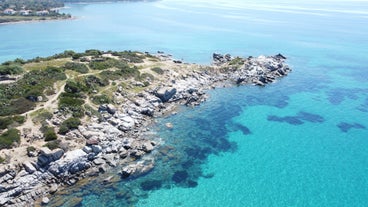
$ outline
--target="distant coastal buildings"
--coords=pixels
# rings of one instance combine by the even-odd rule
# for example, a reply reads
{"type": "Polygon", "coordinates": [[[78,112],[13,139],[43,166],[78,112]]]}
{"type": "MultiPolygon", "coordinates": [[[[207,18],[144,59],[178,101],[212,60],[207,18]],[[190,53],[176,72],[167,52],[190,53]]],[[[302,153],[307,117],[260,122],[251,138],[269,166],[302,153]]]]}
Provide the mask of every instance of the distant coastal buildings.
{"type": "Polygon", "coordinates": [[[13,15],[17,13],[15,10],[8,8],[9,9],[5,9],[3,12],[3,14],[9,15],[13,15]]]}
{"type": "Polygon", "coordinates": [[[47,16],[51,14],[59,14],[59,9],[55,8],[54,8],[47,10],[36,11],[32,10],[24,10],[24,9],[17,11],[13,9],[9,8],[6,9],[0,12],[4,15],[13,15],[30,16],[30,15],[37,16],[47,16]]]}

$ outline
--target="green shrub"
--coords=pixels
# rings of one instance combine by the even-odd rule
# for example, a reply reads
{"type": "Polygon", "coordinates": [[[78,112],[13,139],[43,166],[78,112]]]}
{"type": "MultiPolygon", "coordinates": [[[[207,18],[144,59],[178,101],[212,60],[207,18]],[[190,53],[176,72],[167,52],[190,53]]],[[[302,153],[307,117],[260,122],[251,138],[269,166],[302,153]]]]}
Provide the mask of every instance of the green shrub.
{"type": "Polygon", "coordinates": [[[112,80],[119,80],[122,74],[121,75],[120,71],[105,70],[101,72],[100,75],[103,79],[112,80]]]}
{"type": "Polygon", "coordinates": [[[22,97],[14,100],[12,100],[8,103],[5,103],[9,101],[8,100],[4,100],[4,101],[1,108],[0,106],[0,116],[4,116],[16,114],[21,114],[26,112],[34,108],[35,104],[35,103],[30,101],[25,98],[22,97]]]}
{"type": "Polygon", "coordinates": [[[148,79],[150,79],[152,82],[154,80],[154,76],[152,74],[146,73],[142,73],[139,78],[139,80],[146,81],[148,79]]]}
{"type": "Polygon", "coordinates": [[[89,67],[92,69],[97,70],[103,70],[119,66],[121,61],[111,58],[101,58],[93,60],[89,63],[89,67]]]}
{"type": "Polygon", "coordinates": [[[65,135],[68,132],[73,129],[77,129],[78,127],[81,123],[80,119],[72,117],[70,118],[65,120],[61,125],[59,129],[59,132],[57,133],[65,135]]]}
{"type": "Polygon", "coordinates": [[[90,50],[86,50],[84,54],[86,56],[98,56],[103,54],[103,52],[99,50],[95,49],[88,49],[90,50]]]}
{"type": "Polygon", "coordinates": [[[107,95],[103,94],[101,95],[97,95],[92,97],[92,102],[97,105],[104,104],[112,103],[111,102],[111,100],[107,95]]]}
{"type": "Polygon", "coordinates": [[[75,53],[77,54],[72,55],[72,59],[75,60],[76,60],[84,56],[84,55],[80,53],[75,53]]]}
{"type": "Polygon", "coordinates": [[[121,75],[123,78],[138,77],[139,77],[140,73],[137,67],[136,66],[132,67],[129,67],[128,65],[124,65],[119,68],[120,70],[121,75]]]}
{"type": "Polygon", "coordinates": [[[80,107],[84,104],[84,100],[77,98],[66,96],[62,96],[61,98],[60,96],[59,103],[59,108],[63,109],[68,108],[80,107]]]}
{"type": "Polygon", "coordinates": [[[84,92],[88,90],[88,89],[85,84],[81,81],[76,81],[68,80],[65,86],[65,91],[68,93],[75,93],[84,92]]]}
{"type": "Polygon", "coordinates": [[[67,58],[72,57],[77,53],[72,50],[66,50],[62,53],[59,53],[49,57],[43,58],[46,59],[52,59],[67,58]]]}
{"type": "Polygon", "coordinates": [[[66,76],[63,71],[63,69],[53,67],[49,67],[44,70],[34,70],[24,74],[23,78],[14,83],[8,84],[0,84],[0,116],[20,114],[28,111],[32,109],[34,105],[31,100],[35,101],[38,95],[43,95],[44,90],[53,86],[56,81],[61,80],[65,80],[66,76]]]}
{"type": "Polygon", "coordinates": [[[88,73],[89,69],[88,68],[85,64],[72,62],[67,62],[64,66],[65,69],[72,70],[83,74],[88,73]]]}
{"type": "Polygon", "coordinates": [[[25,117],[23,116],[14,116],[12,117],[0,118],[0,130],[8,128],[8,126],[14,124],[15,121],[17,123],[20,124],[24,123],[25,119],[25,117]]]}
{"type": "Polygon", "coordinates": [[[1,135],[0,136],[0,150],[3,149],[10,149],[12,146],[14,142],[19,143],[20,141],[20,131],[18,129],[12,128],[5,132],[1,135]]]}
{"type": "Polygon", "coordinates": [[[47,127],[44,132],[44,137],[45,141],[49,141],[56,140],[57,138],[57,134],[56,136],[55,129],[52,127],[47,127]]]}
{"type": "Polygon", "coordinates": [[[229,62],[229,65],[240,65],[244,64],[244,60],[241,58],[239,57],[237,57],[233,59],[229,62]]]}
{"type": "Polygon", "coordinates": [[[28,153],[32,152],[36,151],[36,148],[33,146],[29,146],[25,149],[27,150],[27,154],[30,154],[28,153]]]}
{"type": "Polygon", "coordinates": [[[23,72],[23,70],[21,66],[17,64],[12,64],[10,65],[0,65],[0,75],[14,75],[19,74],[23,72]]]}
{"type": "Polygon", "coordinates": [[[103,87],[109,85],[109,83],[108,79],[104,78],[105,79],[101,79],[93,75],[88,75],[90,76],[85,77],[85,83],[87,87],[91,90],[96,88],[99,87],[103,87]]]}
{"type": "Polygon", "coordinates": [[[14,116],[13,115],[12,120],[20,124],[23,124],[26,120],[25,116],[14,116]]]}
{"type": "Polygon", "coordinates": [[[53,116],[54,115],[50,112],[45,110],[40,111],[42,112],[38,112],[38,114],[31,120],[35,123],[41,123],[47,121],[45,120],[50,120],[53,116]]]}
{"type": "Polygon", "coordinates": [[[73,116],[78,117],[83,117],[84,113],[83,104],[84,104],[84,100],[80,99],[80,95],[76,94],[64,93],[62,93],[60,98],[59,101],[59,108],[60,110],[68,112],[68,111],[72,112],[73,116]]]}
{"type": "Polygon", "coordinates": [[[163,73],[164,75],[164,70],[162,68],[158,67],[153,67],[155,68],[151,68],[151,70],[158,74],[162,75],[163,73]]]}
{"type": "Polygon", "coordinates": [[[13,123],[13,120],[9,118],[0,118],[0,130],[5,129],[11,124],[13,123]]]}
{"type": "Polygon", "coordinates": [[[50,141],[45,144],[44,147],[47,147],[51,150],[53,150],[61,147],[60,146],[61,141],[59,140],[52,140],[54,141],[50,141]]]}
{"type": "Polygon", "coordinates": [[[134,63],[142,63],[144,58],[146,58],[141,54],[140,56],[140,53],[136,52],[128,51],[125,51],[121,52],[112,52],[112,55],[117,56],[118,56],[122,59],[129,62],[134,63]]]}
{"type": "Polygon", "coordinates": [[[6,159],[0,156],[0,164],[1,164],[5,163],[6,159]]]}

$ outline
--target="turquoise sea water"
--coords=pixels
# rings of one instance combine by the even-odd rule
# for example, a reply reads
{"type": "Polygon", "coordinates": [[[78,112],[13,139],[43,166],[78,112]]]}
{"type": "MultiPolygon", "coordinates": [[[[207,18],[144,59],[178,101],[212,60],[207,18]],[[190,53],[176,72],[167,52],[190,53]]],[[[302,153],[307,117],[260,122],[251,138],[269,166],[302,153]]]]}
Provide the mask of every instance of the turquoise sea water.
{"type": "Polygon", "coordinates": [[[135,206],[144,207],[199,206],[203,207],[242,206],[368,206],[368,26],[368,1],[255,1],[195,0],[179,1],[164,0],[155,2],[82,4],[70,5],[64,10],[78,16],[77,20],[24,24],[0,25],[0,61],[19,57],[28,58],[53,54],[68,49],[80,51],[91,48],[122,50],[126,49],[152,51],[162,50],[190,62],[209,63],[212,52],[226,52],[236,55],[284,54],[293,71],[289,76],[264,88],[252,86],[221,88],[210,91],[211,99],[197,108],[184,108],[176,115],[160,119],[154,130],[164,143],[154,154],[156,160],[156,168],[146,176],[133,180],[123,180],[111,186],[105,186],[97,181],[63,195],[68,199],[75,197],[82,198],[81,206],[135,206]],[[174,127],[171,131],[163,126],[168,122],[173,123],[174,127]]]}

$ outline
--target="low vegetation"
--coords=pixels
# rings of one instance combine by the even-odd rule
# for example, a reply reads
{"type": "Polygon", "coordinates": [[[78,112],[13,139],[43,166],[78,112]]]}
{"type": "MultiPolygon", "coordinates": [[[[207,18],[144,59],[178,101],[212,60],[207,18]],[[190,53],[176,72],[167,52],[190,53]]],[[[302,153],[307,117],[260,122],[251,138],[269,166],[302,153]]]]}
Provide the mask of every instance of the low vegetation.
{"type": "Polygon", "coordinates": [[[6,159],[0,156],[0,164],[1,164],[5,163],[6,159]]]}
{"type": "Polygon", "coordinates": [[[12,64],[2,63],[4,64],[0,65],[0,75],[15,75],[19,74],[23,72],[23,70],[20,64],[12,64]]]}
{"type": "Polygon", "coordinates": [[[81,123],[80,119],[72,117],[73,118],[66,119],[61,125],[58,133],[64,135],[68,132],[73,129],[77,129],[78,127],[81,123]]]}
{"type": "MultiPolygon", "coordinates": [[[[0,65],[0,75],[4,76],[15,77],[16,79],[9,82],[0,83],[0,133],[2,132],[0,141],[1,149],[6,148],[10,148],[20,141],[20,132],[14,128],[19,126],[26,121],[26,113],[36,108],[38,110],[29,114],[34,124],[39,126],[45,140],[49,148],[59,147],[58,134],[64,135],[75,128],[76,130],[81,123],[80,119],[87,115],[100,115],[96,110],[97,106],[101,104],[113,103],[112,92],[120,85],[128,86],[126,80],[135,79],[133,80],[143,82],[142,86],[130,88],[132,91],[143,86],[148,86],[155,77],[150,72],[140,73],[140,68],[132,65],[132,63],[142,63],[145,58],[155,58],[147,54],[129,51],[117,52],[110,51],[106,52],[94,49],[79,53],[69,50],[47,57],[37,57],[29,60],[17,59],[5,62],[0,65]],[[50,107],[57,107],[60,113],[67,117],[72,117],[67,119],[57,128],[50,121],[54,114],[48,109],[43,109],[41,104],[46,104],[50,107]],[[55,97],[53,97],[65,84],[64,91],[57,96],[56,106],[50,105],[55,97]],[[85,104],[89,98],[92,103],[85,104]]],[[[161,69],[152,69],[158,74],[163,73],[161,69]]]]}
{"type": "Polygon", "coordinates": [[[91,98],[92,102],[97,105],[103,104],[107,104],[111,103],[111,99],[106,95],[104,94],[100,94],[102,95],[96,95],[91,98]]]}
{"type": "Polygon", "coordinates": [[[20,142],[20,131],[17,129],[13,128],[8,130],[7,131],[0,135],[0,150],[2,149],[6,149],[13,148],[11,147],[15,144],[19,144],[20,142]]]}
{"type": "Polygon", "coordinates": [[[44,96],[43,91],[48,87],[52,87],[54,83],[59,80],[65,80],[66,76],[62,69],[53,67],[49,67],[44,70],[34,70],[27,73],[21,79],[14,83],[10,84],[0,84],[0,101],[1,105],[0,110],[0,116],[13,115],[17,114],[21,114],[30,110],[34,107],[38,97],[40,96],[44,96]]]}
{"type": "Polygon", "coordinates": [[[85,64],[81,63],[71,62],[67,62],[64,66],[64,68],[68,70],[72,70],[83,74],[90,72],[89,71],[88,67],[85,64]]]}
{"type": "Polygon", "coordinates": [[[25,122],[25,117],[23,116],[9,116],[11,117],[1,118],[0,119],[0,130],[6,129],[10,126],[13,125],[17,125],[21,124],[25,122]]]}
{"type": "Polygon", "coordinates": [[[153,67],[155,68],[151,68],[151,70],[160,75],[163,75],[164,74],[164,70],[162,68],[158,67],[153,67]]]}
{"type": "Polygon", "coordinates": [[[57,133],[56,135],[54,127],[46,127],[43,133],[44,133],[44,140],[47,141],[52,141],[57,139],[57,133]]]}
{"type": "Polygon", "coordinates": [[[54,140],[52,141],[47,142],[44,146],[45,147],[50,148],[48,149],[53,150],[61,147],[60,146],[61,141],[59,140],[54,140]]]}

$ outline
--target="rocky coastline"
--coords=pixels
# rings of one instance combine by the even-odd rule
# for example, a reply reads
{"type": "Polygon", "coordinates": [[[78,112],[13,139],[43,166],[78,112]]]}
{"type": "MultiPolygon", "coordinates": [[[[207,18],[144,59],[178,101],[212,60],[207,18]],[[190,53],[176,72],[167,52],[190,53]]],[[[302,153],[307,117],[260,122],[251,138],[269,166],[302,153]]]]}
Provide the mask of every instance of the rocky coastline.
{"type": "MultiPolygon", "coordinates": [[[[100,175],[112,169],[119,169],[119,175],[122,179],[138,177],[150,172],[155,167],[155,161],[150,154],[154,151],[156,146],[161,144],[159,139],[153,141],[145,135],[150,132],[150,127],[154,122],[155,118],[175,112],[175,108],[180,105],[195,106],[207,99],[206,90],[222,87],[245,84],[253,84],[261,87],[273,82],[288,74],[291,70],[285,62],[286,58],[282,55],[253,57],[242,58],[238,57],[234,58],[229,55],[213,54],[213,64],[209,66],[202,66],[179,73],[166,69],[163,81],[136,93],[128,93],[118,87],[114,93],[115,97],[124,97],[124,102],[116,104],[103,104],[98,107],[99,116],[93,116],[89,121],[64,135],[70,139],[78,140],[84,144],[83,148],[66,151],[59,149],[51,150],[47,148],[42,148],[33,154],[29,160],[19,165],[0,165],[0,206],[33,206],[39,204],[47,204],[55,193],[61,188],[66,188],[86,178],[100,175]]],[[[172,62],[190,67],[190,65],[173,59],[168,55],[161,53],[154,55],[162,61],[172,62]]],[[[58,122],[57,116],[50,122],[58,122]]],[[[106,178],[106,182],[110,182],[110,178],[106,178]]],[[[168,123],[167,127],[173,127],[168,123]]],[[[142,84],[138,82],[134,84],[142,84]]]]}

